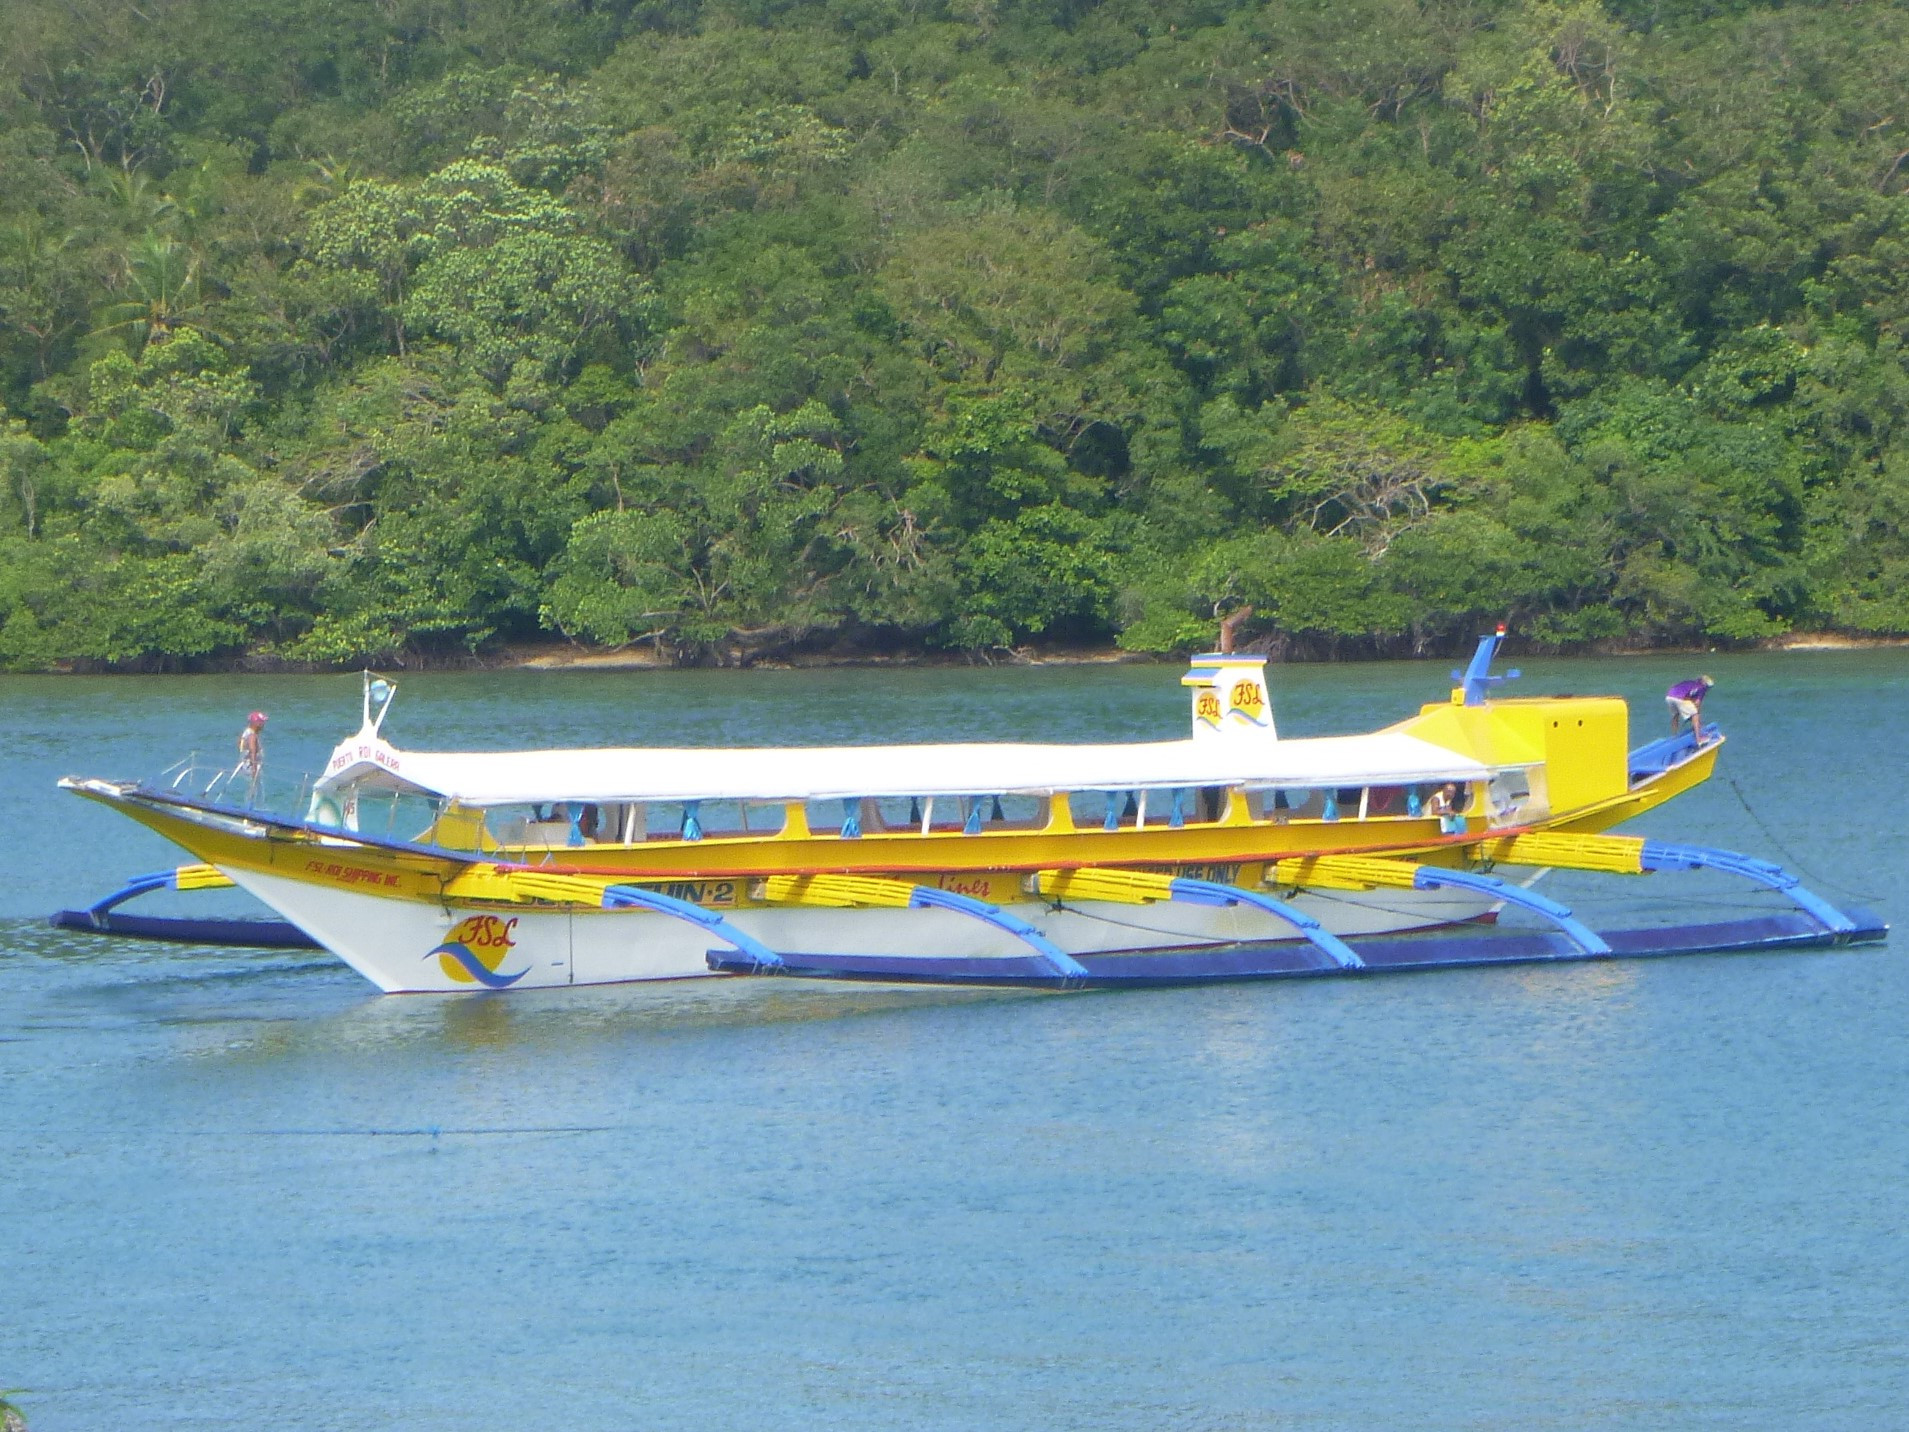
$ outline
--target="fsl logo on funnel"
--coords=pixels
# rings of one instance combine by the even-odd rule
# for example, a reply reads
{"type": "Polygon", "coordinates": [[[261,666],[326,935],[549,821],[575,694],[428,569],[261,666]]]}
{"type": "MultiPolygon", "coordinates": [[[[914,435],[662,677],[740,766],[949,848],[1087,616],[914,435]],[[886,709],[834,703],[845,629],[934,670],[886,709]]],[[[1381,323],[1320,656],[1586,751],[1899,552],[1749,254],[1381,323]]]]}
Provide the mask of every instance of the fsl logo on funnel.
{"type": "Polygon", "coordinates": [[[491,915],[475,915],[463,919],[448,932],[444,941],[428,953],[425,958],[436,956],[446,977],[460,984],[478,984],[491,989],[506,989],[523,977],[528,968],[506,975],[499,971],[514,945],[513,931],[518,922],[516,916],[507,920],[491,915]]]}

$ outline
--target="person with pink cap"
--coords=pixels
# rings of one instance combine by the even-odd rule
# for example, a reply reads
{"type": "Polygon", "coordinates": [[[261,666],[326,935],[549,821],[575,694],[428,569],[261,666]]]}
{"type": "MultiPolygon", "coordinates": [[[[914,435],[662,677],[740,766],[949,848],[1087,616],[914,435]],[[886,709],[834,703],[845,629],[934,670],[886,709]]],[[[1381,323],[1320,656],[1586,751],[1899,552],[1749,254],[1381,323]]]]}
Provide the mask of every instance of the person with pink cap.
{"type": "Polygon", "coordinates": [[[247,804],[251,803],[256,799],[262,779],[263,761],[263,728],[267,720],[266,712],[254,710],[248,716],[246,725],[238,737],[239,769],[245,773],[248,785],[247,804]]]}

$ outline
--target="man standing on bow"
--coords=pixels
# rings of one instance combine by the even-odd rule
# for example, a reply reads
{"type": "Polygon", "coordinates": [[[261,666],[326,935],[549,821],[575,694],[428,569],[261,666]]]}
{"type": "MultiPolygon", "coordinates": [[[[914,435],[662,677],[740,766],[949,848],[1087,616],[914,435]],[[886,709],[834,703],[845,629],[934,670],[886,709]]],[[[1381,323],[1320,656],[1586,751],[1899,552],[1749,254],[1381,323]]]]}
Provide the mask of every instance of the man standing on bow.
{"type": "Polygon", "coordinates": [[[1695,744],[1701,745],[1703,741],[1703,730],[1701,710],[1704,699],[1715,683],[1708,674],[1698,678],[1677,683],[1667,688],[1666,699],[1669,708],[1673,735],[1677,734],[1683,721],[1689,721],[1695,744]]]}
{"type": "Polygon", "coordinates": [[[262,780],[263,762],[263,728],[267,720],[266,713],[255,710],[248,716],[246,725],[238,737],[239,764],[237,773],[243,773],[247,780],[247,805],[251,804],[256,800],[262,780]]]}

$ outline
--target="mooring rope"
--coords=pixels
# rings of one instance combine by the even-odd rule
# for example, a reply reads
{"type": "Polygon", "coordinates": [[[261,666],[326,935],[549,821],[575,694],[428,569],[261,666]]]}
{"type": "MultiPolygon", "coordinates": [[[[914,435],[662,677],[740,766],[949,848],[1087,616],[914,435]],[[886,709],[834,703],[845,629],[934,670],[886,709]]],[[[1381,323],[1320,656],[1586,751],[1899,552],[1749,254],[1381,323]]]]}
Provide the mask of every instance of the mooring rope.
{"type": "Polygon", "coordinates": [[[1725,773],[1725,779],[1744,810],[1764,836],[1784,858],[1790,868],[1816,884],[1822,885],[1848,897],[1866,901],[1875,901],[1881,898],[1877,893],[1855,890],[1810,868],[1794,853],[1752,806],[1733,774],[1725,773]]]}

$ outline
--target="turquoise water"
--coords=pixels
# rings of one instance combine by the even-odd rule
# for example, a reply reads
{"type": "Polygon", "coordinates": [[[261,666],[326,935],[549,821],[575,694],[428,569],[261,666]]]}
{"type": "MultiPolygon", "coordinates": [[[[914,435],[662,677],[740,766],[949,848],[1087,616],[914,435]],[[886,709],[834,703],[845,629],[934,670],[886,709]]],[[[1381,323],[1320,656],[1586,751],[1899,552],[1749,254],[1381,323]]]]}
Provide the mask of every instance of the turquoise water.
{"type": "MultiPolygon", "coordinates": [[[[146,775],[193,749],[224,756],[247,709],[268,708],[272,780],[293,785],[357,716],[348,678],[0,679],[9,883],[0,893],[0,1383],[18,1388],[35,1432],[169,1428],[1269,1428],[1888,1427],[1909,1395],[1908,974],[1898,945],[1855,951],[1477,971],[1099,996],[906,994],[749,983],[386,999],[324,957],[121,945],[46,930],[38,917],[178,858],[156,838],[51,788],[58,774],[146,775]]],[[[405,680],[389,733],[411,747],[635,741],[1162,735],[1185,728],[1175,668],[440,676],[405,680]]],[[[1909,652],[1706,656],[1729,774],[1650,818],[1648,831],[1800,862],[1828,893],[1906,921],[1909,652]]],[[[1278,670],[1278,718],[1291,734],[1373,725],[1444,694],[1446,663],[1278,670]]],[[[1662,687],[1696,669],[1690,659],[1524,663],[1530,690],[1620,690],[1634,699],[1638,742],[1664,727],[1662,687]]],[[[1728,883],[1663,876],[1625,887],[1554,883],[1604,918],[1662,906],[1665,889],[1720,911],[1752,903],[1728,883]]]]}

